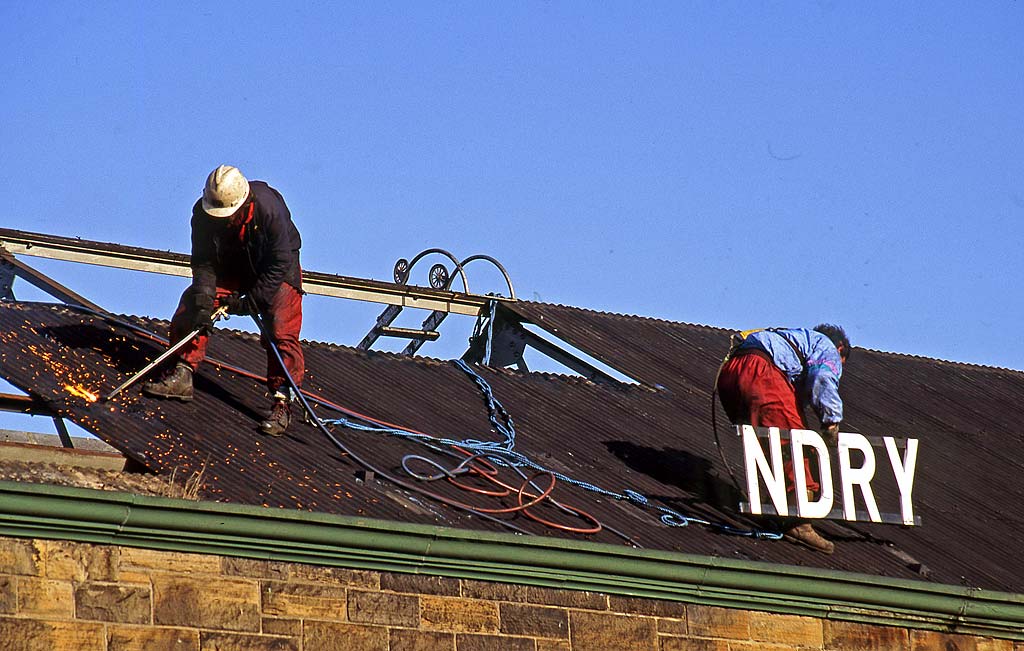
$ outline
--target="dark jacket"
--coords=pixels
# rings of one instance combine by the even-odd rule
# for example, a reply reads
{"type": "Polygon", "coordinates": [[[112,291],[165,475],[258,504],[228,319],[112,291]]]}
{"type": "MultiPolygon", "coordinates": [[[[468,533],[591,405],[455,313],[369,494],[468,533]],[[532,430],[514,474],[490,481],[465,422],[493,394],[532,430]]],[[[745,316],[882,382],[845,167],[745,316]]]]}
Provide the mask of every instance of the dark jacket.
{"type": "Polygon", "coordinates": [[[301,239],[285,203],[279,192],[262,181],[249,181],[250,197],[233,219],[212,218],[203,211],[200,200],[194,205],[191,223],[192,248],[191,263],[193,279],[192,288],[195,293],[213,296],[217,286],[237,286],[239,291],[253,299],[262,312],[266,310],[282,283],[286,282],[301,291],[301,271],[299,257],[301,239]],[[253,203],[252,218],[248,219],[250,210],[249,202],[253,203]]]}

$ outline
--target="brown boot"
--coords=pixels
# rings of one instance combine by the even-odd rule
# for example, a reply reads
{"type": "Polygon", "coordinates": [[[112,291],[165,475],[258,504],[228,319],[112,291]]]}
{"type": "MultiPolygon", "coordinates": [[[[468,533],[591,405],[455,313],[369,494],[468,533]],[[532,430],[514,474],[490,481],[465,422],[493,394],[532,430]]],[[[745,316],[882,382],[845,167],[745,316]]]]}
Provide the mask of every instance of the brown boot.
{"type": "Polygon", "coordinates": [[[261,422],[260,427],[261,431],[268,435],[278,437],[282,436],[289,426],[291,418],[289,402],[286,397],[279,397],[275,395],[274,403],[271,411],[267,418],[261,422]]]}
{"type": "Polygon", "coordinates": [[[814,530],[810,524],[804,523],[793,527],[786,532],[784,536],[789,541],[801,544],[826,554],[832,554],[834,550],[834,544],[824,538],[814,530]]]}
{"type": "Polygon", "coordinates": [[[193,397],[193,372],[190,366],[179,362],[174,368],[167,371],[159,378],[145,382],[141,391],[148,396],[185,401],[191,401],[193,397]]]}

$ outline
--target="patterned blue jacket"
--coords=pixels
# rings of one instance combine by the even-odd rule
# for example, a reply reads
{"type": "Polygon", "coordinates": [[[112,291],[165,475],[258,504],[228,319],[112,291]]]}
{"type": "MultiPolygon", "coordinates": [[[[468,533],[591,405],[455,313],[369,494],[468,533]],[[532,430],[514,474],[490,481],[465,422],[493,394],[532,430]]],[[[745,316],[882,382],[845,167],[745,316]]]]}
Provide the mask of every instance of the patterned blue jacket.
{"type": "Polygon", "coordinates": [[[838,387],[842,372],[842,362],[837,348],[826,335],[810,329],[779,329],[761,330],[748,335],[739,349],[759,348],[768,354],[796,388],[802,404],[810,404],[824,425],[841,422],[843,418],[843,406],[838,387]],[[794,345],[806,359],[806,374],[804,366],[794,350],[794,345]]]}

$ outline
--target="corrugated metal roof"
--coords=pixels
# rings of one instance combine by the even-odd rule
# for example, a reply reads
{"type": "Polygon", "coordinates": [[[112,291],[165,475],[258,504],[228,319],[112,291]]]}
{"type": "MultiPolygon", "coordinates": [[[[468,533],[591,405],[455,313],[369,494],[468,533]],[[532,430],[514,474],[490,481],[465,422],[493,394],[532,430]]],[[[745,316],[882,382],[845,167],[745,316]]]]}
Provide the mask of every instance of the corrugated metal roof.
{"type": "MultiPolygon", "coordinates": [[[[647,548],[920,579],[923,565],[932,581],[1024,593],[1024,562],[1015,551],[1024,534],[1024,519],[1014,508],[1021,498],[1021,419],[1024,373],[857,349],[841,384],[851,430],[878,435],[914,436],[922,440],[914,498],[922,527],[825,522],[817,526],[837,543],[837,553],[827,557],[787,543],[727,535],[699,525],[677,528],[662,525],[654,512],[559,481],[554,497],[587,512],[647,548]]],[[[64,385],[82,385],[103,394],[158,354],[162,346],[126,328],[66,306],[5,303],[0,304],[0,372],[8,381],[45,402],[140,463],[160,473],[189,473],[205,466],[205,497],[219,500],[484,530],[500,529],[496,522],[441,504],[381,479],[357,480],[360,467],[310,425],[295,425],[283,439],[262,438],[255,430],[267,400],[259,382],[207,363],[196,376],[197,399],[187,404],[143,398],[134,387],[110,403],[91,403],[70,395],[64,385]]],[[[643,386],[601,385],[577,378],[477,368],[515,420],[518,450],[543,466],[621,494],[627,488],[648,496],[653,504],[717,522],[749,526],[755,523],[725,506],[738,500],[712,438],[708,402],[714,373],[728,343],[727,330],[535,303],[505,303],[526,319],[642,382],[643,386]]],[[[496,440],[479,387],[453,363],[322,344],[307,344],[308,389],[365,415],[439,437],[496,440]]],[[[398,476],[403,455],[425,450],[420,444],[337,427],[336,434],[353,453],[398,476]]],[[[253,335],[218,329],[209,347],[213,356],[260,373],[265,356],[253,335]]],[[[521,516],[497,515],[534,534],[625,544],[609,530],[588,536],[545,527],[521,516]]],[[[515,501],[482,497],[434,481],[428,489],[484,508],[515,501]]],[[[568,525],[582,522],[546,506],[542,513],[568,525]]],[[[731,459],[739,449],[729,429],[722,436],[731,459]]],[[[135,319],[136,323],[162,331],[167,324],[135,319]]]]}

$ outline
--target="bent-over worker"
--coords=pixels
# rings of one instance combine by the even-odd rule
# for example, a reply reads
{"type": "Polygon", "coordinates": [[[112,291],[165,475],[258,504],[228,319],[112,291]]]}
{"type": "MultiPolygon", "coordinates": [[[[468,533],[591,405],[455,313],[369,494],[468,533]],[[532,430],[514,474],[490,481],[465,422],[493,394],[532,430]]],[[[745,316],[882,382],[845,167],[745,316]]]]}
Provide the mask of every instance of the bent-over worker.
{"type": "MultiPolygon", "coordinates": [[[[775,328],[755,331],[746,336],[721,369],[717,385],[721,403],[733,424],[747,424],[757,427],[777,427],[785,429],[807,429],[802,409],[809,404],[818,416],[826,442],[834,443],[843,417],[843,405],[839,392],[839,382],[851,349],[849,340],[842,327],[821,323],[812,330],[775,328]]],[[[784,533],[787,538],[826,553],[832,553],[835,545],[818,534],[807,521],[799,521],[784,533]]],[[[788,446],[784,446],[785,454],[784,471],[788,493],[794,491],[794,464],[788,453],[788,446]]],[[[820,491],[819,483],[812,477],[809,460],[804,459],[804,471],[809,498],[820,491]]]]}

